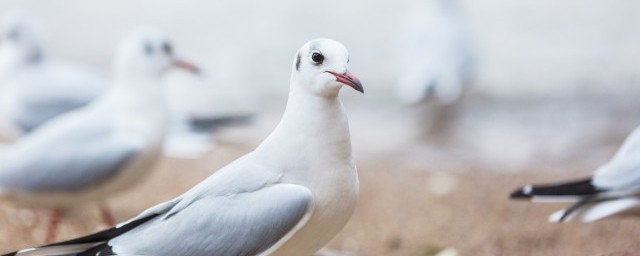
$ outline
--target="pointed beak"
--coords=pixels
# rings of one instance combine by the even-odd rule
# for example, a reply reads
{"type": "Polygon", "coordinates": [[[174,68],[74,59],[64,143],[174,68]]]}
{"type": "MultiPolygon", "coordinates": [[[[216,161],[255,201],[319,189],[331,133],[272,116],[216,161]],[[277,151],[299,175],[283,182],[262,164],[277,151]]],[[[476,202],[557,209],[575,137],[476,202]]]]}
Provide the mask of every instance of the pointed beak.
{"type": "Polygon", "coordinates": [[[357,78],[348,71],[345,71],[345,73],[341,74],[335,72],[329,71],[325,71],[335,76],[337,81],[351,87],[357,91],[364,93],[364,89],[361,83],[358,78],[357,78]]]}
{"type": "Polygon", "coordinates": [[[179,59],[174,59],[172,63],[173,66],[177,68],[179,68],[194,74],[196,75],[200,75],[201,74],[201,70],[195,65],[189,62],[179,59]]]}

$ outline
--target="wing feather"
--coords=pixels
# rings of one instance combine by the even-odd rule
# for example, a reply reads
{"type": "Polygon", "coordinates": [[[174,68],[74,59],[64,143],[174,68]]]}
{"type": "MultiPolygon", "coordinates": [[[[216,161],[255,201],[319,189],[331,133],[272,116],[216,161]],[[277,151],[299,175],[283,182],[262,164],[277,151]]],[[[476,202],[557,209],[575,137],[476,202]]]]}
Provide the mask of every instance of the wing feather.
{"type": "Polygon", "coordinates": [[[146,255],[168,254],[173,255],[255,255],[267,250],[276,244],[305,220],[312,207],[312,193],[306,188],[301,186],[288,184],[278,184],[265,187],[256,191],[223,196],[212,196],[200,198],[174,214],[171,218],[157,218],[143,225],[112,240],[109,244],[117,254],[146,255]]]}

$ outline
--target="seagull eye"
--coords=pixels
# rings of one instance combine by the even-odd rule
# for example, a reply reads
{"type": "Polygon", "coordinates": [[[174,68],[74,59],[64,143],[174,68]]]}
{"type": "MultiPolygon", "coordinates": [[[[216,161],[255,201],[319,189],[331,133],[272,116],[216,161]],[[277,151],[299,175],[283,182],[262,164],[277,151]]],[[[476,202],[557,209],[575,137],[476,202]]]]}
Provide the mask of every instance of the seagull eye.
{"type": "Polygon", "coordinates": [[[172,55],[173,52],[172,45],[166,42],[162,45],[162,47],[163,51],[168,55],[172,55]]]}
{"type": "Polygon", "coordinates": [[[317,52],[313,52],[311,57],[312,61],[316,64],[322,64],[324,60],[324,56],[321,53],[317,52]]]}

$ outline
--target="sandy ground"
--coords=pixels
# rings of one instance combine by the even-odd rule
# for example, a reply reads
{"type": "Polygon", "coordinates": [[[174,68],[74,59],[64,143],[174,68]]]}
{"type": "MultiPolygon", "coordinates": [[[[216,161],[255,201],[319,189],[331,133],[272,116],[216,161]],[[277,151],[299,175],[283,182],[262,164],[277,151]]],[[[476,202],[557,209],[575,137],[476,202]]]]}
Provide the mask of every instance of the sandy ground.
{"type": "MultiPolygon", "coordinates": [[[[503,174],[478,170],[473,172],[436,172],[426,169],[414,169],[402,164],[402,158],[390,156],[364,162],[360,160],[359,169],[361,184],[361,200],[351,221],[328,247],[349,255],[400,255],[421,256],[432,255],[445,248],[453,248],[463,255],[639,255],[640,245],[634,238],[640,236],[640,228],[638,220],[626,218],[611,219],[588,225],[576,223],[562,225],[546,223],[546,216],[563,205],[535,205],[527,203],[508,201],[507,196],[513,188],[531,181],[543,182],[551,180],[548,173],[532,171],[519,174],[503,174]]],[[[248,151],[251,145],[222,145],[200,161],[165,159],[159,166],[157,171],[140,187],[122,194],[110,202],[118,221],[123,221],[135,215],[145,208],[178,195],[210,174],[210,170],[214,170],[248,151]]],[[[43,241],[44,226],[28,211],[2,206],[0,214],[0,247],[2,252],[39,244],[43,241]]],[[[66,239],[96,231],[105,227],[99,224],[97,209],[91,205],[73,209],[62,223],[59,238],[66,239]]],[[[559,178],[566,178],[588,174],[587,170],[569,170],[561,174],[559,178]]]]}

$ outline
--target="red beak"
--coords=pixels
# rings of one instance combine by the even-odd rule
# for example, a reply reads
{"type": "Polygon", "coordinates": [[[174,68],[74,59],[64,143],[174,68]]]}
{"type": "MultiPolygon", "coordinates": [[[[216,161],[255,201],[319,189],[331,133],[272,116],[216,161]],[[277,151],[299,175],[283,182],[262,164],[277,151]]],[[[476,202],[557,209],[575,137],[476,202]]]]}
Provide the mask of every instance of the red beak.
{"type": "Polygon", "coordinates": [[[201,70],[195,65],[189,62],[179,59],[174,59],[172,63],[173,66],[177,68],[183,69],[196,75],[200,75],[201,74],[201,70]]]}
{"type": "Polygon", "coordinates": [[[364,89],[361,83],[358,78],[357,78],[348,71],[344,71],[346,72],[342,74],[339,74],[335,72],[329,71],[325,71],[335,76],[337,81],[351,87],[357,91],[364,93],[364,89]]]}

